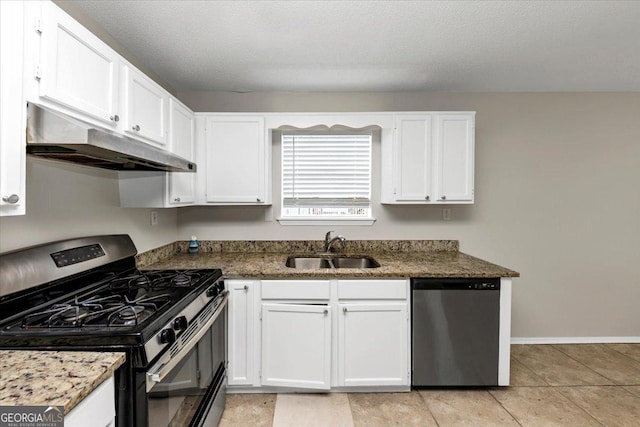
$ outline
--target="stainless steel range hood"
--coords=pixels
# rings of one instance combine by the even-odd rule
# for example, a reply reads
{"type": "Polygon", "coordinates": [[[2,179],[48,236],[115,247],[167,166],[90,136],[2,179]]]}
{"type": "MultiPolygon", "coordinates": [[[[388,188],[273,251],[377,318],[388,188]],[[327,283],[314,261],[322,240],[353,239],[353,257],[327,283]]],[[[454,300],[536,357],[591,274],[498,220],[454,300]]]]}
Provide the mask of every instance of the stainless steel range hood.
{"type": "Polygon", "coordinates": [[[55,112],[34,104],[28,104],[27,134],[27,153],[41,157],[114,170],[166,171],[175,172],[196,172],[196,165],[183,158],[163,150],[151,146],[140,141],[98,128],[92,125],[61,113],[55,112]]]}

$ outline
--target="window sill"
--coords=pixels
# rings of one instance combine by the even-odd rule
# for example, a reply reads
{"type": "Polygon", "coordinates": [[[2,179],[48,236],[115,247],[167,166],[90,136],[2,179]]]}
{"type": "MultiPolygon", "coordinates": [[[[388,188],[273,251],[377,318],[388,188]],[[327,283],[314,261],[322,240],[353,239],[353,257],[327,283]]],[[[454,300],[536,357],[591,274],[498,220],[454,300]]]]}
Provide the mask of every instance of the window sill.
{"type": "Polygon", "coordinates": [[[340,219],[324,218],[306,218],[277,218],[277,221],[282,225],[300,225],[304,226],[315,225],[334,225],[345,226],[349,225],[356,226],[372,226],[376,220],[375,218],[344,218],[340,219]]]}

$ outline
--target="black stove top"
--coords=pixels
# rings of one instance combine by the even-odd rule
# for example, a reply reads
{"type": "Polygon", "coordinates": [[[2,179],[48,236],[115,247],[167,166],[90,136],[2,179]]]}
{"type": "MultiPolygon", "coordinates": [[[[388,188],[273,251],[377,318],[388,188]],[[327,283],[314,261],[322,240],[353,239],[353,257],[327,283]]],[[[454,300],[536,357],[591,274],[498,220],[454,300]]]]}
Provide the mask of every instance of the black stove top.
{"type": "MultiPolygon", "coordinates": [[[[221,274],[219,270],[165,270],[143,271],[133,269],[117,275],[112,275],[97,285],[90,285],[73,295],[49,289],[38,294],[41,304],[12,316],[11,320],[3,322],[0,334],[9,332],[15,334],[21,332],[35,334],[37,330],[42,334],[49,330],[59,330],[68,332],[97,333],[116,330],[123,331],[140,330],[177,304],[202,291],[203,287],[210,286],[221,274]]],[[[220,289],[214,288],[218,293],[223,290],[221,284],[216,284],[220,289]]]]}

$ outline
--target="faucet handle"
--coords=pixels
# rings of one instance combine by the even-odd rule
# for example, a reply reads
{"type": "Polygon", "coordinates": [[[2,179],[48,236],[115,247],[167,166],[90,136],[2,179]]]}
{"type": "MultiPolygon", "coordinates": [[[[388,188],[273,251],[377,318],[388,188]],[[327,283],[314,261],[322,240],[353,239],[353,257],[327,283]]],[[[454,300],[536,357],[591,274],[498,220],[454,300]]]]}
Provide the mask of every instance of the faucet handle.
{"type": "Polygon", "coordinates": [[[325,236],[325,241],[326,241],[330,240],[331,236],[331,232],[332,233],[336,232],[332,230],[330,231],[328,231],[325,236]]]}

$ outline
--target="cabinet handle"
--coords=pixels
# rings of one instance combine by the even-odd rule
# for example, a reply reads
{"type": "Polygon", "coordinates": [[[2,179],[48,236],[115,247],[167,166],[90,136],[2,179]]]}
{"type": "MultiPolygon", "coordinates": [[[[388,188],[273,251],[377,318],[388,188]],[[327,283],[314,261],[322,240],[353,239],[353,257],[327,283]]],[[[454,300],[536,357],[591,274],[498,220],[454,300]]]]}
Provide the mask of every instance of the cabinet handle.
{"type": "Polygon", "coordinates": [[[426,201],[429,201],[430,200],[430,196],[428,194],[425,198],[426,201]]]}
{"type": "Polygon", "coordinates": [[[3,196],[1,200],[9,204],[16,204],[20,199],[20,198],[17,194],[13,194],[9,196],[3,196]]]}
{"type": "Polygon", "coordinates": [[[132,129],[136,131],[140,131],[140,126],[138,125],[134,125],[136,126],[132,126],[132,129]]]}
{"type": "Polygon", "coordinates": [[[243,289],[246,293],[248,290],[248,285],[244,285],[243,288],[243,289]]]}
{"type": "Polygon", "coordinates": [[[344,307],[343,309],[343,313],[347,313],[348,310],[347,307],[344,307]]]}
{"type": "Polygon", "coordinates": [[[176,202],[180,202],[181,199],[178,197],[179,198],[175,198],[174,201],[176,202]]]}
{"type": "Polygon", "coordinates": [[[110,117],[111,122],[112,121],[117,122],[119,121],[119,117],[117,114],[110,117]]]}

